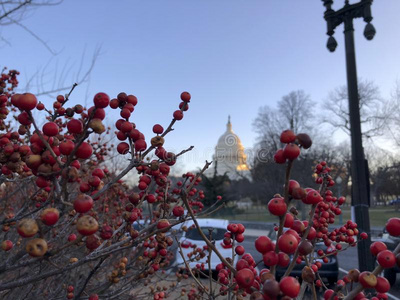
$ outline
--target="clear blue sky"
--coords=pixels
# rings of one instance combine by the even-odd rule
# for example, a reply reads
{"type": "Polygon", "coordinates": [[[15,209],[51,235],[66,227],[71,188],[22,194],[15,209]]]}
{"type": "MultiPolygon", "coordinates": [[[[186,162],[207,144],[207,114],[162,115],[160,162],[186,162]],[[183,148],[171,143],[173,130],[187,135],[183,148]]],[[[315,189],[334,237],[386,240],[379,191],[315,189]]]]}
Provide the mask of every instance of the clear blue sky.
{"type": "MultiPolygon", "coordinates": [[[[1,27],[1,34],[12,46],[2,44],[0,55],[2,63],[23,73],[21,84],[39,68],[51,60],[47,74],[51,76],[57,62],[60,69],[67,61],[75,72],[85,48],[87,64],[96,45],[101,45],[101,54],[92,73],[89,87],[83,86],[77,89],[72,98],[72,104],[84,101],[87,90],[91,98],[96,92],[103,91],[114,97],[121,91],[137,95],[139,102],[132,119],[148,137],[154,123],[168,124],[179,102],[180,92],[187,90],[193,95],[190,109],[167,140],[165,146],[177,151],[193,144],[197,149],[187,161],[189,170],[202,165],[205,158],[210,159],[219,136],[224,132],[228,114],[231,115],[234,131],[238,134],[246,148],[253,146],[256,138],[251,125],[259,107],[266,104],[272,106],[284,95],[295,89],[304,89],[316,103],[321,103],[331,89],[345,83],[345,68],[343,27],[339,27],[335,35],[339,45],[335,53],[330,53],[326,48],[326,24],[323,18],[324,8],[321,1],[267,0],[240,1],[236,0],[100,1],[89,0],[85,1],[64,1],[61,5],[40,8],[31,13],[22,23],[47,42],[50,47],[61,52],[54,58],[40,43],[18,26],[1,27]]],[[[380,0],[373,3],[373,23],[377,31],[375,39],[369,43],[363,36],[364,22],[360,19],[356,21],[356,45],[359,76],[376,82],[384,96],[388,96],[400,72],[400,41],[399,37],[400,19],[400,0],[380,0]]],[[[48,105],[52,99],[40,98],[48,105]]],[[[337,1],[336,7],[345,1],[337,1]]]]}

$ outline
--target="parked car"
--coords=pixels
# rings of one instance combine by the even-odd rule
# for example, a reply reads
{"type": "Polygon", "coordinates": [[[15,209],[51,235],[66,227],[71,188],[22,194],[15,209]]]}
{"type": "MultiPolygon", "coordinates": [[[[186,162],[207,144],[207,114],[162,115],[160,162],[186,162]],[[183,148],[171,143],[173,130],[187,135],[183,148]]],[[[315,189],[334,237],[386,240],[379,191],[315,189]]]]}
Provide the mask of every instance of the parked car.
{"type": "Polygon", "coordinates": [[[136,230],[140,231],[146,227],[150,225],[150,219],[141,219],[139,220],[138,220],[132,224],[133,228],[136,230]]]}
{"type": "MultiPolygon", "coordinates": [[[[321,278],[326,280],[330,284],[334,284],[338,280],[339,274],[339,268],[338,257],[334,255],[330,255],[332,256],[328,256],[329,261],[327,263],[323,263],[321,259],[316,258],[316,260],[322,262],[322,267],[318,271],[321,278]]],[[[292,276],[301,278],[302,271],[305,266],[305,262],[303,261],[299,264],[296,263],[290,275],[292,276]]],[[[284,268],[277,266],[276,271],[276,277],[278,281],[283,275],[286,271],[287,267],[284,268]]],[[[317,243],[315,246],[314,256],[317,257],[317,251],[321,249],[325,251],[328,248],[322,243],[317,243]]],[[[276,232],[272,230],[269,236],[275,243],[276,241],[276,232]]],[[[289,255],[292,260],[293,255],[289,255]]]]}
{"type": "Polygon", "coordinates": [[[400,205],[400,198],[399,198],[389,201],[389,205],[400,205]]]}
{"type": "MultiPolygon", "coordinates": [[[[393,251],[400,242],[400,237],[394,237],[390,235],[389,234],[386,230],[386,227],[378,238],[372,238],[372,242],[379,241],[384,242],[387,246],[388,250],[389,250],[393,251]]],[[[400,267],[396,264],[395,268],[384,269],[383,274],[384,277],[388,280],[392,287],[396,282],[397,276],[397,273],[400,273],[400,267]]]]}
{"type": "MultiPolygon", "coordinates": [[[[222,219],[198,219],[197,221],[203,233],[208,237],[210,236],[210,229],[212,234],[212,238],[215,242],[215,246],[222,255],[224,257],[232,257],[232,248],[223,244],[224,234],[230,221],[222,219]]],[[[196,228],[192,228],[185,232],[183,234],[179,241],[181,245],[183,254],[188,262],[187,254],[193,251],[192,245],[196,245],[198,249],[206,246],[206,242],[205,242],[196,228]]],[[[219,257],[212,251],[211,260],[211,270],[215,271],[217,266],[220,262],[219,257]]],[[[208,255],[198,261],[189,262],[189,266],[193,268],[198,264],[205,263],[205,269],[208,270],[209,268],[207,261],[208,255]]],[[[179,247],[176,251],[176,262],[177,266],[185,266],[184,260],[179,252],[179,247]]],[[[190,228],[190,226],[194,224],[193,221],[187,221],[184,225],[190,228]]],[[[235,260],[235,265],[237,260],[236,255],[235,260]]]]}

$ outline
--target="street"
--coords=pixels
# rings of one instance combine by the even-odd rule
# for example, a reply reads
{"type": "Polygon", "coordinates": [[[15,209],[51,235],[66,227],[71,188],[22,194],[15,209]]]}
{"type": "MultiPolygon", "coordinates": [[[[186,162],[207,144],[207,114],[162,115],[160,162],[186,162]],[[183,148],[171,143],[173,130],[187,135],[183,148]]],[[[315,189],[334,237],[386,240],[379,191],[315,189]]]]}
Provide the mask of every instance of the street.
{"type": "MultiPolygon", "coordinates": [[[[351,247],[344,251],[338,254],[339,268],[340,273],[338,277],[344,276],[346,271],[354,268],[358,268],[357,247],[351,247]]],[[[260,261],[262,258],[261,254],[256,251],[254,246],[254,242],[256,238],[252,236],[246,238],[242,245],[245,247],[246,251],[252,254],[256,262],[260,261]]],[[[389,295],[389,299],[400,300],[400,277],[398,274],[396,285],[391,288],[389,295]]],[[[262,264],[259,269],[263,268],[262,264]]]]}
{"type": "MultiPolygon", "coordinates": [[[[339,270],[339,278],[345,275],[347,271],[354,268],[358,268],[357,247],[349,247],[348,249],[338,254],[339,270]]],[[[255,250],[254,242],[258,236],[265,235],[268,233],[263,230],[248,230],[248,235],[247,233],[245,240],[240,244],[247,250],[245,251],[252,255],[256,262],[262,261],[262,255],[255,250]]],[[[396,285],[392,287],[389,293],[388,292],[389,299],[400,300],[400,277],[398,274],[396,285]]],[[[262,262],[258,266],[259,270],[265,267],[262,262]]],[[[174,245],[175,250],[176,246],[174,245]]]]}

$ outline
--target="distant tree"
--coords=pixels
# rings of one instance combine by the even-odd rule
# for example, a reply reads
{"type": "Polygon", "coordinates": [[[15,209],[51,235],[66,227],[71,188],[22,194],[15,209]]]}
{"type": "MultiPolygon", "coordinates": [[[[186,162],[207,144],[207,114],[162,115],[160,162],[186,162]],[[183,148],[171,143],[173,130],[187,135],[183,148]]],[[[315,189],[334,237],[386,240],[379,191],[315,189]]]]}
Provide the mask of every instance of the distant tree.
{"type": "Polygon", "coordinates": [[[224,203],[230,200],[228,196],[228,192],[231,184],[231,182],[227,174],[219,175],[214,173],[213,177],[208,177],[202,174],[202,180],[201,187],[204,191],[205,197],[202,202],[206,207],[210,207],[218,201],[216,197],[221,196],[224,203]]]}
{"type": "MultiPolygon", "coordinates": [[[[277,188],[284,181],[285,171],[278,165],[274,161],[273,157],[276,151],[284,146],[280,142],[280,134],[283,130],[290,129],[296,133],[307,132],[312,136],[316,134],[314,127],[315,121],[313,108],[315,104],[307,94],[302,90],[299,90],[291,92],[283,97],[277,104],[277,108],[271,108],[267,105],[260,108],[257,116],[253,123],[253,128],[258,134],[258,140],[251,170],[253,182],[253,199],[259,200],[261,199],[265,200],[265,195],[271,197],[277,192],[277,188]]],[[[315,166],[314,157],[305,151],[293,167],[292,174],[296,177],[305,180],[299,183],[306,186],[311,186],[314,184],[312,180],[313,167],[315,166]]]]}
{"type": "MultiPolygon", "coordinates": [[[[90,80],[90,76],[101,53],[101,47],[95,48],[91,57],[87,57],[86,49],[83,51],[80,60],[72,62],[68,60],[60,69],[58,64],[59,62],[53,59],[61,52],[56,50],[37,33],[24,24],[25,19],[33,13],[37,9],[47,6],[55,6],[61,4],[63,0],[18,0],[14,1],[0,0],[0,29],[9,26],[18,26],[35,39],[50,53],[50,58],[47,64],[37,67],[35,72],[31,75],[27,74],[27,78],[25,81],[25,86],[16,91],[20,92],[29,91],[33,93],[37,96],[41,96],[45,95],[54,98],[59,94],[68,92],[71,88],[71,82],[75,82],[78,86],[86,83],[90,80]],[[77,68],[72,66],[77,64],[77,68]]],[[[7,29],[0,31],[0,44],[12,46],[7,35],[7,29]]]]}
{"type": "Polygon", "coordinates": [[[386,150],[375,147],[373,148],[366,148],[366,154],[368,159],[371,163],[369,164],[371,184],[371,199],[377,204],[387,204],[388,201],[398,198],[400,195],[400,161],[398,156],[386,150]]]}
{"type": "Polygon", "coordinates": [[[307,94],[302,90],[296,90],[298,91],[293,91],[283,97],[278,103],[277,108],[272,108],[266,105],[260,108],[257,116],[253,123],[253,127],[258,135],[258,144],[259,148],[270,149],[272,154],[278,149],[280,148],[279,133],[286,129],[290,129],[298,133],[303,132],[314,133],[313,126],[313,108],[315,104],[307,94]]]}
{"type": "MultiPolygon", "coordinates": [[[[33,37],[43,45],[52,55],[56,55],[58,53],[53,49],[38,35],[22,23],[24,20],[31,12],[40,7],[47,6],[51,6],[60,4],[63,0],[15,0],[17,1],[0,0],[0,27],[15,25],[21,28],[33,37]]],[[[6,37],[1,33],[0,36],[0,41],[6,44],[11,45],[6,37]]]]}
{"type": "MultiPolygon", "coordinates": [[[[391,116],[392,111],[385,100],[380,95],[379,89],[374,82],[366,80],[359,80],[358,87],[360,106],[360,112],[362,131],[364,137],[369,138],[383,135],[384,131],[387,127],[387,121],[391,116]]],[[[350,124],[347,85],[344,85],[334,89],[329,93],[328,97],[324,102],[323,107],[328,112],[325,116],[324,121],[332,126],[336,129],[340,129],[350,136],[350,124]]]]}
{"type": "Polygon", "coordinates": [[[395,144],[395,145],[399,146],[400,144],[400,81],[397,81],[396,83],[389,102],[388,107],[391,111],[391,118],[387,119],[388,123],[387,130],[388,135],[395,144]]]}

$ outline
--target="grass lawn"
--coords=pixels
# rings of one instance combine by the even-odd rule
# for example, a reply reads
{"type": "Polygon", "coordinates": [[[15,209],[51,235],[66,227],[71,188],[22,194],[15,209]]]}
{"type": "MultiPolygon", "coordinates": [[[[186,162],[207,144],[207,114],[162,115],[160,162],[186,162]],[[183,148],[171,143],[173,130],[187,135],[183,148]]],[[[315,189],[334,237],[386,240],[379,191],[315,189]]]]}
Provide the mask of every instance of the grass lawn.
{"type": "MultiPolygon", "coordinates": [[[[400,217],[400,211],[396,211],[394,207],[392,206],[387,206],[385,207],[374,207],[369,209],[369,213],[370,225],[372,227],[384,227],[386,224],[387,220],[393,217],[400,217]]],[[[349,220],[350,218],[350,207],[347,207],[342,210],[343,216],[343,220],[349,220]]],[[[335,224],[339,224],[339,218],[335,219],[335,224]]]]}
{"type": "MultiPolygon", "coordinates": [[[[253,209],[249,209],[246,213],[238,214],[225,214],[212,217],[219,218],[225,218],[229,220],[253,221],[256,222],[278,222],[278,218],[269,214],[267,207],[263,208],[259,208],[253,209]]],[[[388,206],[384,207],[378,207],[370,208],[369,211],[370,227],[384,227],[388,219],[394,217],[400,217],[400,211],[395,211],[395,207],[388,206]]],[[[350,219],[350,207],[345,207],[342,209],[343,219],[344,222],[350,219]]],[[[335,225],[340,225],[340,219],[338,215],[335,219],[335,225]]]]}

